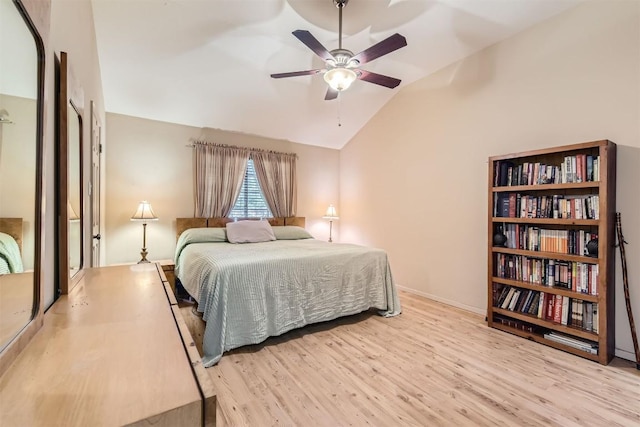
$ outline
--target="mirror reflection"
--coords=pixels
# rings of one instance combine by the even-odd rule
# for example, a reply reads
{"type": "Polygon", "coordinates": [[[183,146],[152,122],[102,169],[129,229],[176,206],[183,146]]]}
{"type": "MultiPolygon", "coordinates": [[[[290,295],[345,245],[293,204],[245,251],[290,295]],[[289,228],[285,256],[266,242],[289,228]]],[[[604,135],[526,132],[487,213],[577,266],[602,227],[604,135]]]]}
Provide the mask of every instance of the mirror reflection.
{"type": "Polygon", "coordinates": [[[82,246],[81,231],[81,217],[82,213],[81,192],[81,179],[80,175],[81,167],[80,161],[81,155],[81,122],[80,115],[72,102],[68,102],[68,111],[68,198],[67,202],[68,218],[69,223],[68,226],[69,270],[69,277],[72,278],[79,271],[82,266],[81,248],[82,246]]]}
{"type": "Polygon", "coordinates": [[[11,0],[0,0],[0,352],[31,320],[34,297],[34,276],[36,203],[37,139],[38,55],[34,39],[16,6],[11,0]]]}

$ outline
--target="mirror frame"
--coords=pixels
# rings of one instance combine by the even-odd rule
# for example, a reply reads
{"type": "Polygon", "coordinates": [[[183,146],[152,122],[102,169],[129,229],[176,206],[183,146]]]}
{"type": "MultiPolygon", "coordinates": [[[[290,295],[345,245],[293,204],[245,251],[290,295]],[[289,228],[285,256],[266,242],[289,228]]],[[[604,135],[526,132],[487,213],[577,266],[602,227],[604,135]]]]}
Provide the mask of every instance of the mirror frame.
{"type": "Polygon", "coordinates": [[[74,76],[69,66],[68,53],[61,51],[59,57],[56,57],[57,81],[57,134],[58,138],[57,151],[57,184],[56,201],[58,222],[57,227],[58,253],[58,293],[55,297],[69,293],[82,279],[84,272],[84,239],[83,154],[83,134],[84,93],[74,76]],[[79,209],[77,213],[80,218],[80,264],[77,272],[72,276],[70,275],[69,254],[69,218],[67,206],[69,193],[69,151],[77,146],[79,153],[79,209]],[[79,123],[79,141],[69,141],[69,134],[68,129],[70,114],[77,115],[79,123]]]}
{"type": "Polygon", "coordinates": [[[42,30],[45,39],[48,39],[50,8],[50,0],[39,1],[31,0],[12,0],[18,10],[34,39],[36,50],[38,68],[37,73],[36,126],[35,142],[36,146],[36,166],[34,220],[34,247],[33,302],[31,319],[27,324],[8,344],[0,354],[0,376],[7,370],[13,361],[36,333],[42,327],[43,319],[42,300],[41,296],[43,248],[42,241],[44,217],[45,216],[43,188],[45,188],[44,166],[44,140],[45,118],[44,114],[45,98],[44,86],[45,80],[45,65],[46,54],[43,39],[37,27],[42,30]],[[37,23],[31,17],[30,11],[36,19],[37,23]]]}

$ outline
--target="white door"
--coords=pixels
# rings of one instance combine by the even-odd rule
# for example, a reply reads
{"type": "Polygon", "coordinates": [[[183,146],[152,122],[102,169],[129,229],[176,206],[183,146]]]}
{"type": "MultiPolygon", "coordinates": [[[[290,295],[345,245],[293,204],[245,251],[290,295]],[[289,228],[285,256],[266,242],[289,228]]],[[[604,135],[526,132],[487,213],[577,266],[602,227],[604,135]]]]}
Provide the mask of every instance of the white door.
{"type": "Polygon", "coordinates": [[[92,243],[91,248],[91,267],[100,267],[100,241],[101,237],[100,230],[100,198],[101,194],[100,187],[100,179],[101,153],[102,149],[101,144],[101,127],[95,111],[95,106],[93,101],[91,101],[91,121],[92,155],[91,180],[89,188],[90,193],[91,205],[92,243]]]}

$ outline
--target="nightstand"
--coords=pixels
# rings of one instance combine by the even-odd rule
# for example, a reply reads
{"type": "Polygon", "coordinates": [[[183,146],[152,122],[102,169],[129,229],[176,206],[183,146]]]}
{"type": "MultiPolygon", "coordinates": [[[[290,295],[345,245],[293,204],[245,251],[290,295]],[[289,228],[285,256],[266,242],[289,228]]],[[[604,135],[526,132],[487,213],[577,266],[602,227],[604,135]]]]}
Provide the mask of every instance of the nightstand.
{"type": "Polygon", "coordinates": [[[176,294],[175,279],[175,275],[174,271],[175,269],[175,265],[173,260],[164,260],[159,262],[166,277],[175,296],[176,294]]]}

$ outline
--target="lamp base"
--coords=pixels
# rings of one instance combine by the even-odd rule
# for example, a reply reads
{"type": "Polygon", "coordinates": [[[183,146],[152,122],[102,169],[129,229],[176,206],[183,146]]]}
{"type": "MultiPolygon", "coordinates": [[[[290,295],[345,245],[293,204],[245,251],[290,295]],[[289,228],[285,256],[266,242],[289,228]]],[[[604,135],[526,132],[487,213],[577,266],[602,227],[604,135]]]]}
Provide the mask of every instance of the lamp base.
{"type": "Polygon", "coordinates": [[[328,242],[332,243],[332,223],[333,221],[331,220],[329,221],[330,225],[330,232],[328,242]]]}
{"type": "Polygon", "coordinates": [[[138,264],[145,263],[150,263],[150,262],[146,257],[148,253],[146,249],[147,248],[142,248],[141,254],[141,258],[142,257],[140,261],[138,261],[138,264]]]}

